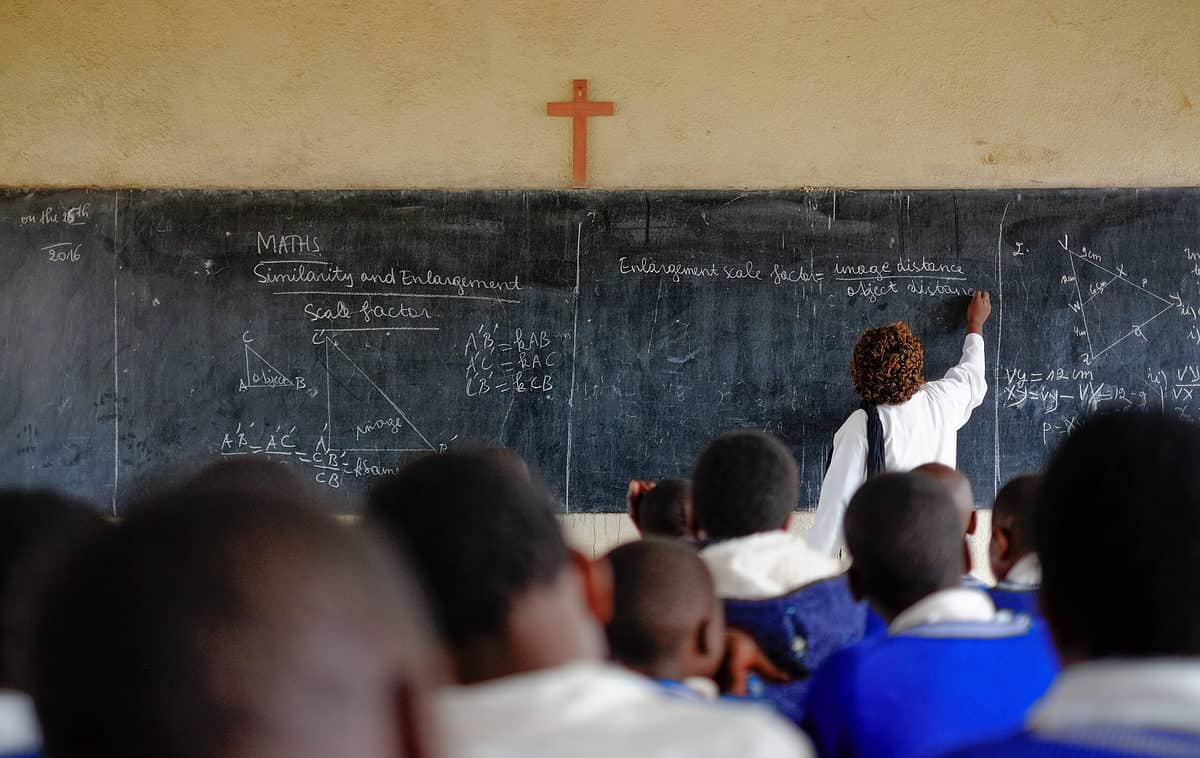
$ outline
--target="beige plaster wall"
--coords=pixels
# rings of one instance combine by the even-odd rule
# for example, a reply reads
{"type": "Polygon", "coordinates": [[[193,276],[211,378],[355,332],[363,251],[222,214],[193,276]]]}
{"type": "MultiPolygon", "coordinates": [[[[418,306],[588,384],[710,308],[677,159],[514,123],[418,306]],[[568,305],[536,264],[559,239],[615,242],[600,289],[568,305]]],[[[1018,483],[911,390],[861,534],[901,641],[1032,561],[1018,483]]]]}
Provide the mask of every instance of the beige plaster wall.
{"type": "Polygon", "coordinates": [[[1200,102],[1200,3],[1190,0],[763,0],[756,2],[681,0],[333,0],[318,3],[301,0],[0,0],[0,185],[53,185],[276,187],[557,187],[569,183],[569,124],[545,116],[545,102],[568,98],[572,77],[590,78],[593,98],[616,101],[616,116],[592,120],[592,179],[597,187],[935,187],[1196,184],[1200,178],[1200,124],[1192,102],[1200,102]]]}

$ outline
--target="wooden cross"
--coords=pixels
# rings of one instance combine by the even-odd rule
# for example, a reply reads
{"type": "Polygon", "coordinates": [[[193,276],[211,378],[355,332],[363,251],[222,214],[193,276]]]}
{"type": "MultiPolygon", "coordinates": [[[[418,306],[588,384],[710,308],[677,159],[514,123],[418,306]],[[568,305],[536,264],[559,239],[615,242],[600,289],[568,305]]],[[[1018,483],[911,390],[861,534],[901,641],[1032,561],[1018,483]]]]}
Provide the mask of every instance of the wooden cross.
{"type": "Polygon", "coordinates": [[[569,102],[551,102],[547,104],[547,115],[554,117],[573,117],[573,186],[577,188],[585,187],[587,182],[587,118],[593,116],[612,116],[614,111],[614,102],[588,102],[588,81],[584,79],[573,80],[573,100],[569,102]]]}

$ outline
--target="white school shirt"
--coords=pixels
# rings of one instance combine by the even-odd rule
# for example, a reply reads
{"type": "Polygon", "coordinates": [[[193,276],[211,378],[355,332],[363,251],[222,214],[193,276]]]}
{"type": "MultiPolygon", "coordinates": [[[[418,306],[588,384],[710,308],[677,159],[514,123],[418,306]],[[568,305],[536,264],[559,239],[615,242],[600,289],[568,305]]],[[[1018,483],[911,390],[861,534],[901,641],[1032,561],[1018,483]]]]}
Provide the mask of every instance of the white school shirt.
{"type": "Polygon", "coordinates": [[[835,576],[843,572],[839,562],[812,549],[802,537],[780,530],[755,534],[723,541],[705,548],[699,554],[714,579],[716,595],[723,599],[757,600],[779,596],[815,581],[835,576]]]}
{"type": "Polygon", "coordinates": [[[928,624],[959,622],[984,622],[996,620],[997,611],[991,598],[983,591],[969,588],[955,587],[934,592],[918,601],[896,616],[888,626],[889,635],[899,635],[911,629],[928,624]]]}
{"type": "Polygon", "coordinates": [[[440,714],[450,750],[447,754],[463,758],[607,758],[632,755],[641,758],[699,758],[737,756],[741,758],[808,758],[814,754],[805,736],[768,708],[756,704],[695,702],[671,695],[650,680],[611,664],[583,662],[467,686],[449,688],[440,698],[440,714]]]}
{"type": "Polygon", "coordinates": [[[1036,734],[1049,738],[1059,735],[1076,736],[1108,727],[1170,731],[1200,735],[1200,660],[1193,658],[1152,658],[1148,659],[1106,659],[1072,665],[1059,674],[1047,693],[1032,709],[1027,719],[1027,727],[1036,734]]]}
{"type": "MultiPolygon", "coordinates": [[[[878,410],[883,430],[885,467],[889,471],[907,471],[927,463],[937,462],[952,467],[956,465],[957,431],[967,423],[973,410],[981,404],[987,393],[983,336],[973,333],[966,336],[960,362],[948,371],[943,379],[924,384],[911,399],[899,405],[879,405],[878,410]]],[[[817,551],[827,555],[837,555],[844,545],[842,526],[844,513],[851,497],[865,481],[868,447],[866,411],[860,409],[851,414],[834,436],[833,456],[823,482],[814,523],[808,535],[808,543],[817,551]]]]}
{"type": "Polygon", "coordinates": [[[37,753],[41,747],[41,734],[32,699],[24,693],[12,690],[0,690],[0,755],[37,753]]]}
{"type": "Polygon", "coordinates": [[[1003,581],[1008,587],[1026,587],[1036,589],[1041,585],[1042,571],[1039,556],[1035,553],[1029,553],[1018,560],[1010,569],[1003,581]]]}

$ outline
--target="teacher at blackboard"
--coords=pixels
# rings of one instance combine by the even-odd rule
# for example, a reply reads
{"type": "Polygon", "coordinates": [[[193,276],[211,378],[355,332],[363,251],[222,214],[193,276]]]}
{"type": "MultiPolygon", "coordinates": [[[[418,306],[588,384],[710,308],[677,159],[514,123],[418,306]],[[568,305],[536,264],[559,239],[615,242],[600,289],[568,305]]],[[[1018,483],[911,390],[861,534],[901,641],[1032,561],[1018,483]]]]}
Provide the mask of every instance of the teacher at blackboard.
{"type": "Polygon", "coordinates": [[[887,471],[907,471],[926,463],[935,462],[956,466],[957,431],[967,423],[973,410],[981,404],[986,394],[983,328],[992,310],[988,292],[975,292],[967,309],[967,333],[960,361],[941,380],[925,383],[923,346],[903,322],[867,330],[857,339],[850,366],[850,376],[862,403],[835,434],[831,462],[822,485],[816,516],[807,542],[820,553],[835,555],[843,548],[842,520],[850,498],[869,477],[887,471]]]}

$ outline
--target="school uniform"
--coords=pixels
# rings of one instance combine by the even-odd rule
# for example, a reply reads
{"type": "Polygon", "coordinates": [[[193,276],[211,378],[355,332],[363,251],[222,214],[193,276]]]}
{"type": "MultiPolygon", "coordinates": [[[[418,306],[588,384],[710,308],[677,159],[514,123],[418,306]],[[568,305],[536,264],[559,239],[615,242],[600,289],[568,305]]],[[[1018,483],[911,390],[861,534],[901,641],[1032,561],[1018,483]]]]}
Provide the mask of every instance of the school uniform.
{"type": "MultiPolygon", "coordinates": [[[[888,632],[888,624],[877,614],[871,609],[867,610],[864,637],[877,636],[885,636],[888,632]]],[[[991,588],[983,581],[971,574],[964,574],[960,581],[960,586],[965,588],[986,591],[991,594],[991,588]]],[[[997,611],[1006,608],[996,604],[997,611]]]]}
{"type": "Polygon", "coordinates": [[[0,758],[35,758],[41,754],[41,734],[32,699],[25,693],[11,691],[0,691],[0,758]]]}
{"type": "Polygon", "coordinates": [[[1200,756],[1200,663],[1193,659],[1150,659],[1146,660],[1104,660],[1074,665],[1061,674],[1045,697],[1030,712],[1024,730],[1013,736],[953,752],[954,758],[1153,758],[1172,756],[1200,756]]]}
{"type": "Polygon", "coordinates": [[[835,650],[862,639],[867,607],[852,598],[839,563],[828,557],[814,553],[803,539],[786,531],[771,531],[713,543],[699,552],[714,578],[717,594],[724,602],[727,624],[751,634],[772,663],[793,677],[787,684],[764,684],[756,696],[770,702],[785,717],[799,725],[811,674],[835,650]]]}
{"type": "Polygon", "coordinates": [[[669,757],[682,756],[738,756],[742,758],[795,758],[811,756],[813,751],[803,736],[765,707],[749,704],[695,702],[667,693],[653,681],[610,664],[582,662],[447,690],[440,701],[441,719],[447,733],[448,754],[466,758],[611,758],[615,756],[669,757]]]}
{"type": "Polygon", "coordinates": [[[998,609],[1009,609],[1015,613],[1026,613],[1039,617],[1038,596],[1041,579],[1041,565],[1037,555],[1030,553],[1018,560],[1013,566],[1006,577],[988,591],[998,609]]]}
{"type": "MultiPolygon", "coordinates": [[[[980,334],[967,334],[960,362],[948,371],[943,379],[926,383],[905,404],[877,406],[883,431],[885,467],[887,471],[907,471],[927,463],[936,462],[952,467],[956,465],[957,431],[967,423],[973,410],[981,404],[986,395],[984,340],[980,334]]],[[[823,482],[813,527],[808,534],[808,543],[817,551],[826,555],[836,555],[844,546],[842,527],[845,510],[852,496],[865,481],[868,446],[866,411],[860,409],[851,414],[834,436],[833,455],[823,482]]]]}
{"type": "Polygon", "coordinates": [[[842,573],[841,565],[829,556],[815,552],[803,538],[782,529],[712,543],[702,549],[699,554],[713,576],[717,597],[753,600],[777,597],[801,587],[842,573]]]}
{"type": "Polygon", "coordinates": [[[1056,673],[1056,664],[1042,640],[1036,619],[997,611],[985,592],[958,587],[931,594],[897,616],[889,625],[888,636],[870,638],[832,655],[814,676],[806,708],[805,728],[822,757],[922,758],[1010,733],[1022,724],[1026,711],[1046,690],[1056,673]]]}
{"type": "Polygon", "coordinates": [[[695,702],[713,702],[721,697],[718,685],[713,680],[700,677],[691,677],[682,681],[669,679],[654,679],[653,681],[669,696],[695,702]]]}

